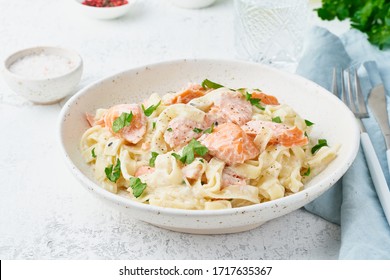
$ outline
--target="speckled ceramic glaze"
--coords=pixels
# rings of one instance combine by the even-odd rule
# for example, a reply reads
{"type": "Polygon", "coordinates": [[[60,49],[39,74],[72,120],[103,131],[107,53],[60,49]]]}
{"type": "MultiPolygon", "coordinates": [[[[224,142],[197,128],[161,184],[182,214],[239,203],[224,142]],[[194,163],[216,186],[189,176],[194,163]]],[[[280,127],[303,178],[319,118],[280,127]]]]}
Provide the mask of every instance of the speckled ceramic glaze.
{"type": "Polygon", "coordinates": [[[6,81],[9,86],[14,92],[35,103],[40,104],[51,104],[59,101],[69,94],[71,94],[80,81],[83,68],[82,58],[74,51],[57,47],[48,47],[37,47],[25,49],[17,52],[9,56],[5,61],[3,67],[3,74],[6,81]],[[75,67],[71,70],[63,75],[39,79],[35,79],[19,75],[14,73],[9,70],[10,66],[19,59],[31,55],[41,55],[39,54],[56,55],[70,59],[74,63],[75,67]]]}
{"type": "Polygon", "coordinates": [[[328,189],[344,174],[355,158],[359,145],[359,131],[353,115],[342,102],[323,88],[301,77],[273,69],[264,65],[235,61],[213,60],[179,60],[150,65],[126,71],[101,80],[85,88],[72,97],[64,106],[59,118],[59,132],[60,142],[66,161],[72,172],[82,184],[104,201],[123,206],[121,211],[138,219],[165,228],[177,231],[202,234],[239,232],[254,228],[268,221],[298,209],[316,198],[328,189]],[[239,88],[243,87],[258,88],[277,97],[281,103],[289,104],[303,117],[315,123],[312,135],[319,138],[326,138],[330,145],[340,145],[337,158],[320,174],[307,183],[304,190],[296,194],[266,203],[239,208],[220,210],[184,210],[164,208],[138,203],[102,189],[94,178],[91,167],[84,163],[79,148],[80,137],[89,126],[84,116],[86,112],[93,114],[97,108],[106,108],[115,104],[139,102],[145,99],[153,92],[164,94],[170,91],[177,91],[190,82],[201,82],[205,77],[231,88],[239,88]]]}

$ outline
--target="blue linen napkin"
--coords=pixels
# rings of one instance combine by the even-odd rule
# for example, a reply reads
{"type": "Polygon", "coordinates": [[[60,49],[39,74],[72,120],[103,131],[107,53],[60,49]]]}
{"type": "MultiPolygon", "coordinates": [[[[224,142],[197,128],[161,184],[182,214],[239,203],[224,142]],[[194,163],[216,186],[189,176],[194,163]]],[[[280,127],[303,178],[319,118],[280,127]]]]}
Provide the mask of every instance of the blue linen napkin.
{"type": "MultiPolygon", "coordinates": [[[[355,161],[345,175],[326,193],[305,207],[309,211],[330,221],[341,225],[341,245],[339,259],[390,259],[390,229],[378,200],[362,150],[360,149],[355,161]]],[[[388,94],[390,93],[390,51],[381,51],[369,44],[364,34],[356,30],[350,30],[339,38],[324,28],[314,27],[310,32],[308,42],[305,48],[304,54],[297,68],[296,73],[310,79],[331,91],[332,73],[333,67],[338,66],[345,68],[355,65],[359,65],[369,60],[373,61],[368,64],[366,68],[378,66],[388,94]]],[[[384,139],[374,117],[363,120],[380,160],[388,184],[390,180],[385,153],[386,149],[384,139]]],[[[363,65],[359,70],[363,92],[367,95],[372,84],[363,65]]],[[[390,101],[387,107],[390,113],[390,101]]]]}

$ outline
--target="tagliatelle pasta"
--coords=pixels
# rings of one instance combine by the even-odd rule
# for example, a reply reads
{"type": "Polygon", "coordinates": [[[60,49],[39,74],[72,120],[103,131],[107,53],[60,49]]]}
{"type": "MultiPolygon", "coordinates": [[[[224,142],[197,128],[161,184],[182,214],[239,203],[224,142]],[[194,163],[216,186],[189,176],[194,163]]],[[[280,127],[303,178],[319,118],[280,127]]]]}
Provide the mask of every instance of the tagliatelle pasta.
{"type": "Polygon", "coordinates": [[[96,180],[107,190],[114,193],[124,190],[130,199],[143,203],[165,207],[198,210],[204,209],[209,210],[246,206],[273,200],[302,191],[305,182],[322,171],[336,156],[338,146],[330,147],[325,139],[311,139],[310,133],[313,123],[300,117],[289,105],[280,104],[276,98],[257,89],[230,89],[205,79],[202,85],[194,84],[175,94],[167,94],[162,97],[154,93],[143,104],[119,104],[107,109],[98,109],[94,115],[87,114],[87,119],[91,126],[81,137],[80,150],[85,160],[94,170],[96,180]]]}

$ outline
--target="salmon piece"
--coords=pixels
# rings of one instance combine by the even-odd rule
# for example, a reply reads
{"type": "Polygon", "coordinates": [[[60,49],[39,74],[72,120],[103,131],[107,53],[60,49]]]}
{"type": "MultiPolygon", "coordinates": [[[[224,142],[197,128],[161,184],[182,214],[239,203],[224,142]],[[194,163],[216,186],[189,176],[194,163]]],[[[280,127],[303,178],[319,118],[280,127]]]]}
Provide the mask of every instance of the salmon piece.
{"type": "Polygon", "coordinates": [[[246,160],[255,158],[260,153],[258,149],[255,145],[250,137],[237,125],[233,123],[225,123],[215,127],[212,133],[207,135],[201,142],[204,145],[209,149],[209,153],[214,156],[223,161],[229,165],[232,165],[240,163],[244,163],[246,160]]]}
{"type": "Polygon", "coordinates": [[[155,168],[148,166],[140,166],[136,171],[134,176],[137,177],[138,177],[145,174],[150,174],[154,172],[155,170],[155,168]]]}
{"type": "Polygon", "coordinates": [[[229,167],[225,167],[223,170],[222,175],[222,184],[221,182],[222,187],[225,187],[233,185],[237,185],[239,186],[246,185],[247,183],[245,178],[241,177],[237,174],[230,168],[229,167]]]}
{"type": "Polygon", "coordinates": [[[228,91],[223,93],[214,100],[214,104],[208,113],[208,118],[213,119],[219,123],[232,122],[241,126],[247,122],[252,119],[252,105],[246,101],[242,94],[238,92],[228,91]]]}
{"type": "Polygon", "coordinates": [[[112,107],[108,109],[108,110],[104,116],[104,121],[105,125],[109,128],[112,133],[117,136],[123,138],[130,143],[136,144],[141,140],[146,132],[147,124],[147,119],[143,112],[141,108],[138,104],[120,104],[112,107]],[[129,126],[124,127],[116,133],[112,130],[112,126],[115,120],[123,113],[129,113],[132,112],[133,116],[132,120],[129,126]]]}
{"type": "Polygon", "coordinates": [[[98,120],[95,119],[95,116],[88,113],[85,113],[86,118],[88,122],[91,127],[97,125],[102,125],[104,124],[104,120],[102,118],[98,120]]]}
{"type": "Polygon", "coordinates": [[[165,102],[167,103],[164,104],[168,105],[180,103],[182,103],[186,104],[192,100],[192,99],[204,96],[206,94],[207,90],[200,85],[198,84],[194,84],[190,83],[186,89],[180,92],[173,96],[173,98],[165,102]]]}
{"type": "Polygon", "coordinates": [[[260,102],[267,105],[279,105],[278,99],[275,97],[271,95],[267,95],[267,94],[260,92],[257,91],[253,92],[251,97],[253,98],[260,99],[260,102]]]}
{"type": "Polygon", "coordinates": [[[144,142],[146,143],[142,143],[141,148],[143,150],[149,150],[151,146],[151,143],[149,142],[144,142]]]}
{"type": "Polygon", "coordinates": [[[309,143],[309,139],[305,136],[303,131],[296,127],[289,127],[283,124],[276,123],[272,122],[257,120],[248,122],[241,128],[249,135],[256,135],[260,133],[262,129],[267,128],[272,130],[273,135],[268,143],[270,145],[275,145],[280,144],[286,147],[299,146],[303,146],[309,143]]]}
{"type": "Polygon", "coordinates": [[[194,138],[196,139],[201,136],[201,132],[195,132],[194,129],[197,128],[203,130],[203,126],[201,123],[182,117],[178,117],[173,119],[173,120],[169,122],[168,127],[164,135],[164,139],[167,144],[172,148],[181,147],[185,145],[189,142],[194,138]]]}

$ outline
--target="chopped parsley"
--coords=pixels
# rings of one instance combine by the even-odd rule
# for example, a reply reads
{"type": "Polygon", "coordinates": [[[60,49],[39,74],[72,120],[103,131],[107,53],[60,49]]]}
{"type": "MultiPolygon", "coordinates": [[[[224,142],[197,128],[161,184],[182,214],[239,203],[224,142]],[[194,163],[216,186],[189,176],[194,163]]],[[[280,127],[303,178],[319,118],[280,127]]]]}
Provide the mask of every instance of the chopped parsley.
{"type": "Polygon", "coordinates": [[[310,166],[309,166],[305,173],[302,175],[306,177],[309,176],[310,176],[310,172],[311,172],[310,166]]]}
{"type": "Polygon", "coordinates": [[[217,83],[211,81],[207,79],[206,79],[204,80],[203,80],[202,84],[201,84],[203,88],[208,89],[217,89],[223,87],[224,87],[224,86],[217,83]]]}
{"type": "Polygon", "coordinates": [[[203,146],[201,143],[194,139],[192,139],[187,146],[184,147],[182,152],[182,156],[179,155],[175,153],[172,153],[172,156],[181,161],[182,163],[189,164],[193,162],[195,158],[195,154],[199,155],[200,156],[204,156],[208,151],[207,147],[203,146]]]}
{"type": "Polygon", "coordinates": [[[312,146],[311,153],[314,154],[320,149],[325,146],[328,146],[327,141],[326,139],[319,139],[318,142],[318,144],[313,147],[312,146]]]}
{"type": "Polygon", "coordinates": [[[128,113],[124,112],[113,122],[112,129],[115,133],[116,132],[120,131],[123,128],[130,125],[133,117],[133,113],[132,112],[128,113]]]}
{"type": "Polygon", "coordinates": [[[245,96],[246,100],[248,101],[254,106],[260,109],[261,110],[265,110],[265,109],[260,103],[261,99],[256,98],[252,98],[252,94],[251,94],[247,92],[246,91],[245,96]]]}
{"type": "Polygon", "coordinates": [[[146,109],[145,108],[143,104],[142,103],[142,108],[145,115],[148,117],[158,108],[161,103],[161,101],[159,101],[156,105],[152,105],[146,109]]]}
{"type": "Polygon", "coordinates": [[[170,126],[167,130],[168,132],[172,132],[173,130],[170,126]]]}
{"type": "Polygon", "coordinates": [[[154,167],[155,167],[155,161],[157,157],[157,156],[160,154],[156,152],[152,152],[151,155],[151,157],[149,161],[149,166],[154,167]]]}
{"type": "Polygon", "coordinates": [[[308,125],[308,127],[314,125],[314,123],[310,121],[305,119],[305,123],[307,127],[308,125]]]}
{"type": "Polygon", "coordinates": [[[93,158],[96,158],[97,157],[95,153],[95,147],[91,150],[91,154],[93,158]]]}
{"type": "Polygon", "coordinates": [[[178,160],[180,160],[181,156],[178,154],[174,153],[170,154],[178,160]]]}
{"type": "Polygon", "coordinates": [[[153,122],[152,124],[152,128],[155,129],[156,127],[156,122],[153,122]]]}
{"type": "Polygon", "coordinates": [[[196,133],[201,133],[203,130],[199,128],[196,128],[196,127],[192,130],[196,133]]]}
{"type": "Polygon", "coordinates": [[[278,116],[274,118],[272,118],[272,122],[278,123],[282,123],[281,118],[278,116]]]}
{"type": "Polygon", "coordinates": [[[130,178],[130,186],[132,189],[134,197],[138,198],[138,197],[142,195],[143,192],[147,186],[147,184],[146,183],[142,183],[142,181],[138,178],[132,177],[134,178],[130,178]]]}
{"type": "Polygon", "coordinates": [[[208,129],[204,130],[204,133],[208,133],[209,134],[213,132],[214,128],[214,122],[208,129]]]}
{"type": "Polygon", "coordinates": [[[120,176],[120,162],[119,157],[116,162],[115,166],[111,165],[105,168],[105,173],[107,178],[112,182],[116,183],[120,176]]]}

